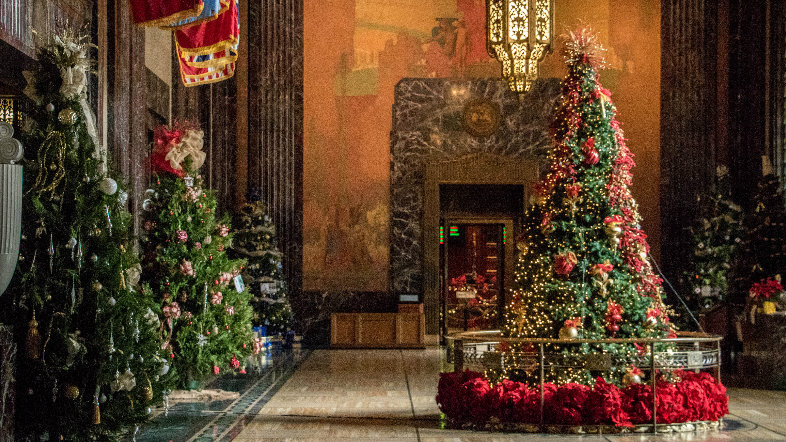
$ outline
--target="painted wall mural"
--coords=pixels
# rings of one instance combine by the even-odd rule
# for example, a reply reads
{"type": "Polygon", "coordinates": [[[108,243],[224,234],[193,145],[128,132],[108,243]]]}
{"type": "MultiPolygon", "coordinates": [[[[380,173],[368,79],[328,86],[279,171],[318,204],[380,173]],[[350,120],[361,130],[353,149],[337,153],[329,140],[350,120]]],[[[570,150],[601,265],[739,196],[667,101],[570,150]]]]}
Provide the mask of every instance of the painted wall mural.
{"type": "Polygon", "coordinates": [[[404,77],[459,78],[495,77],[499,71],[498,63],[487,56],[485,46],[485,0],[441,0],[426,2],[419,0],[336,0],[328,2],[305,0],[304,151],[304,237],[303,262],[305,290],[336,289],[383,291],[387,290],[389,253],[389,136],[391,129],[394,86],[404,77]]]}

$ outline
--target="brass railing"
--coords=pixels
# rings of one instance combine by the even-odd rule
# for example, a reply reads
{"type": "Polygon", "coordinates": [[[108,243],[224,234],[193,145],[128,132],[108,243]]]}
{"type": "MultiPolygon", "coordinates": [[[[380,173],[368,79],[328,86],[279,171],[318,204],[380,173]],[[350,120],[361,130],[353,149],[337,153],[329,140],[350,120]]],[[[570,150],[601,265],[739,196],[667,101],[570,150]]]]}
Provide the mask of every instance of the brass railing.
{"type": "Polygon", "coordinates": [[[721,370],[721,354],[720,343],[723,337],[704,333],[680,332],[676,338],[632,338],[576,339],[524,338],[504,337],[499,330],[484,331],[470,331],[451,334],[446,337],[447,360],[454,365],[454,371],[463,371],[466,367],[484,371],[489,369],[516,368],[537,369],[539,373],[540,399],[540,425],[544,426],[544,387],[546,370],[577,368],[603,372],[632,365],[649,374],[653,397],[653,410],[652,432],[657,432],[658,425],[657,418],[657,377],[655,373],[659,370],[665,372],[682,369],[689,370],[711,370],[714,377],[720,382],[721,370]],[[646,347],[647,351],[632,357],[616,356],[601,353],[589,355],[578,363],[576,358],[567,356],[560,351],[550,351],[556,346],[565,347],[582,344],[638,344],[646,347]],[[499,345],[503,341],[514,350],[498,351],[499,345]],[[667,350],[656,351],[656,344],[667,344],[667,350]],[[529,348],[523,351],[515,348],[525,346],[529,348]]]}

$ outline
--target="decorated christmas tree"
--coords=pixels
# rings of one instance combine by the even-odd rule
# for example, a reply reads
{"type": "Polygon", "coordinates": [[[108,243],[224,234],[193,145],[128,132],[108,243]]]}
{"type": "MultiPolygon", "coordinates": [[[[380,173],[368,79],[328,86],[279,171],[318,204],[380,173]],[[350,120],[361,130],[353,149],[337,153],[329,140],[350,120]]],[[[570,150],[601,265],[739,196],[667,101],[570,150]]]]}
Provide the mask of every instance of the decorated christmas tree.
{"type": "MultiPolygon", "coordinates": [[[[618,121],[610,92],[600,85],[597,72],[603,65],[602,49],[595,36],[586,31],[573,34],[565,52],[569,72],[563,82],[562,93],[551,128],[554,144],[549,154],[547,171],[536,190],[540,200],[526,212],[522,235],[517,244],[519,252],[515,275],[517,288],[507,308],[502,332],[511,337],[576,338],[664,337],[674,332],[662,299],[661,279],[652,272],[646,235],[640,228],[640,215],[629,188],[632,183],[631,168],[635,165],[618,121]]],[[[577,358],[594,353],[627,356],[635,355],[637,350],[633,344],[607,344],[566,346],[562,351],[577,358]]],[[[588,372],[561,371],[548,376],[558,382],[591,380],[588,372]]]]}
{"type": "Polygon", "coordinates": [[[688,304],[691,309],[707,309],[727,298],[729,287],[728,281],[730,270],[742,237],[742,208],[731,200],[731,191],[727,167],[721,166],[717,170],[716,183],[704,198],[699,198],[701,214],[695,226],[691,228],[693,234],[694,250],[690,269],[683,274],[683,284],[688,290],[688,304]]]}
{"type": "Polygon", "coordinates": [[[253,320],[254,324],[265,327],[268,335],[286,333],[291,330],[293,317],[282,273],[282,253],[277,249],[275,226],[264,205],[259,200],[242,205],[233,223],[235,230],[232,248],[233,254],[247,262],[242,274],[244,280],[252,294],[253,320]]]}
{"type": "Polygon", "coordinates": [[[753,201],[752,210],[746,217],[744,221],[744,235],[739,258],[734,270],[737,302],[744,302],[744,297],[749,295],[752,285],[780,274],[786,277],[786,207],[784,203],[784,186],[777,176],[773,173],[769,158],[763,157],[763,176],[759,182],[757,191],[753,201]]]}
{"type": "Polygon", "coordinates": [[[16,321],[20,352],[17,370],[17,433],[20,440],[83,440],[104,439],[124,426],[145,420],[154,401],[160,398],[159,377],[164,361],[158,354],[161,348],[154,342],[160,324],[153,299],[138,286],[141,270],[130,232],[130,215],[125,207],[129,196],[107,168],[106,151],[99,145],[94,118],[86,97],[87,74],[91,66],[87,40],[65,32],[39,50],[36,70],[24,73],[29,83],[25,93],[35,104],[29,113],[24,139],[27,150],[24,184],[23,235],[17,278],[3,302],[11,302],[2,309],[6,321],[16,321]]]}
{"type": "Polygon", "coordinates": [[[143,204],[145,219],[143,226],[145,231],[143,266],[145,279],[159,299],[163,316],[159,339],[172,364],[167,377],[171,385],[187,388],[198,388],[212,375],[234,370],[243,372],[245,359],[252,349],[250,293],[245,289],[241,275],[243,261],[230,259],[227,254],[232,238],[228,219],[216,217],[216,196],[204,186],[202,178],[197,172],[204,161],[202,131],[186,125],[159,127],[155,133],[155,144],[151,160],[155,174],[153,187],[147,190],[143,204]]]}

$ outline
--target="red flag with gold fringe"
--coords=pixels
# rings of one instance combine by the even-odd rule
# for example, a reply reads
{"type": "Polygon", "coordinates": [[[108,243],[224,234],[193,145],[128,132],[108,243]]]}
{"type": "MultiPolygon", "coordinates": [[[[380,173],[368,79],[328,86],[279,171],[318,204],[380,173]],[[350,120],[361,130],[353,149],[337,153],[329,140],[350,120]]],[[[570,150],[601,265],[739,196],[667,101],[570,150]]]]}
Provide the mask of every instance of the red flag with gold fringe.
{"type": "Polygon", "coordinates": [[[200,14],[204,7],[203,0],[130,0],[132,19],[135,24],[145,26],[155,26],[166,25],[196,16],[200,14]]]}
{"type": "Polygon", "coordinates": [[[176,49],[180,66],[182,82],[187,86],[192,86],[220,81],[229,78],[234,74],[239,42],[239,22],[237,0],[230,0],[228,8],[215,19],[175,31],[176,49]]]}
{"type": "Polygon", "coordinates": [[[231,1],[228,9],[215,19],[175,31],[176,43],[183,56],[195,56],[211,54],[228,48],[239,41],[239,22],[237,2],[231,1]]]}

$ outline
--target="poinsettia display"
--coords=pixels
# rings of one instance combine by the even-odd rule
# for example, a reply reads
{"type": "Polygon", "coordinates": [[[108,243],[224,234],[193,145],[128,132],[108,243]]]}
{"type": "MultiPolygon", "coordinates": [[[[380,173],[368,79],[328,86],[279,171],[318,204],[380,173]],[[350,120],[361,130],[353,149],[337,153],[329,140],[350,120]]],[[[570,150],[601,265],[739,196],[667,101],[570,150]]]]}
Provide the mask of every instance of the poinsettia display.
{"type": "Polygon", "coordinates": [[[750,297],[760,300],[769,300],[774,297],[783,293],[784,289],[781,283],[779,275],[774,278],[767,278],[753,284],[749,291],[750,297]]]}
{"type": "Polygon", "coordinates": [[[198,387],[212,375],[242,369],[243,362],[252,349],[250,293],[246,290],[240,276],[244,261],[228,259],[227,253],[232,241],[230,222],[216,215],[216,196],[204,186],[203,178],[197,172],[205,157],[202,147],[202,132],[194,127],[182,124],[157,129],[154,149],[151,160],[154,168],[154,186],[146,191],[144,203],[143,279],[150,285],[160,303],[163,321],[159,329],[159,345],[166,352],[170,366],[167,379],[171,385],[188,388],[198,387]]]}
{"type": "MultiPolygon", "coordinates": [[[[436,400],[451,426],[496,429],[500,426],[514,430],[526,429],[528,424],[537,430],[542,418],[544,424],[581,426],[586,425],[606,425],[625,427],[653,423],[653,385],[636,383],[621,388],[600,378],[595,379],[594,386],[572,383],[560,385],[549,383],[543,385],[543,407],[541,411],[541,386],[506,380],[492,384],[483,374],[467,370],[440,374],[436,400]]],[[[674,375],[677,382],[657,381],[657,423],[664,424],[705,421],[716,421],[728,413],[728,398],[725,387],[706,372],[676,371],[674,375]]]]}
{"type": "MultiPolygon", "coordinates": [[[[546,173],[535,189],[539,200],[526,212],[523,233],[516,243],[519,253],[515,270],[516,290],[507,308],[503,335],[521,338],[583,338],[588,339],[673,336],[674,329],[662,299],[661,279],[653,273],[646,235],[640,227],[641,218],[631,193],[633,158],[617,119],[610,92],[600,84],[598,73],[603,64],[602,51],[596,36],[585,30],[574,33],[565,51],[568,73],[563,82],[562,93],[551,128],[553,143],[546,173]]],[[[588,354],[607,353],[613,356],[631,356],[636,354],[635,345],[610,343],[598,345],[568,346],[563,351],[579,359],[588,354]]],[[[589,371],[563,371],[546,374],[549,378],[561,382],[591,382],[589,371]]],[[[623,369],[617,369],[615,377],[624,375],[623,369]]]]}
{"type": "Polygon", "coordinates": [[[696,225],[691,228],[693,234],[694,250],[690,269],[683,274],[683,283],[688,289],[688,301],[693,309],[706,309],[726,299],[728,292],[729,272],[742,237],[742,208],[731,200],[731,191],[727,167],[721,166],[717,168],[716,183],[706,196],[699,198],[701,215],[696,225]]]}

